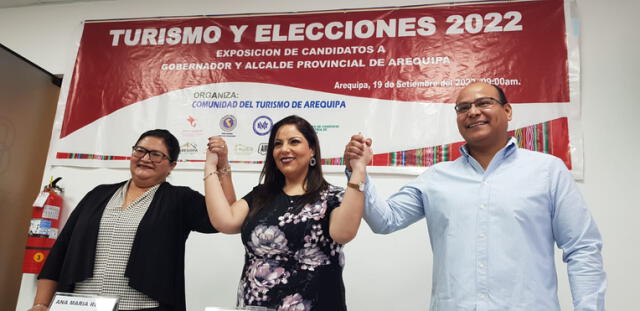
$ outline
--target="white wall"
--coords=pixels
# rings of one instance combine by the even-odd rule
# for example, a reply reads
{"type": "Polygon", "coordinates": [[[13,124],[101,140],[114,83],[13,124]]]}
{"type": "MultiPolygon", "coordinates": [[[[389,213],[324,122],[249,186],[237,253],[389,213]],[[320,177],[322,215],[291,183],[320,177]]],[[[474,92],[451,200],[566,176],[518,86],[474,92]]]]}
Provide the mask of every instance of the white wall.
{"type": "MultiPolygon", "coordinates": [[[[640,114],[640,105],[635,95],[639,85],[640,62],[637,58],[640,43],[637,32],[640,26],[636,15],[640,10],[637,0],[602,1],[578,0],[578,7],[582,22],[582,83],[585,178],[580,187],[594,215],[604,237],[604,258],[609,281],[606,307],[610,310],[627,310],[635,308],[635,297],[637,289],[640,236],[639,232],[640,204],[633,199],[632,192],[637,191],[639,170],[633,159],[640,149],[633,139],[638,130],[634,121],[640,114]]],[[[167,1],[138,0],[134,1],[107,1],[87,4],[57,5],[0,10],[0,42],[49,71],[62,74],[71,61],[70,54],[81,20],[127,17],[290,11],[383,6],[395,6],[425,3],[420,1],[381,0],[323,1],[238,1],[228,2],[204,0],[167,1]]],[[[404,230],[387,236],[373,235],[366,225],[362,226],[358,237],[346,247],[347,265],[345,271],[348,307],[352,310],[425,310],[431,286],[431,256],[424,220],[404,230]]],[[[243,258],[243,250],[238,236],[193,234],[187,243],[187,298],[189,310],[202,310],[205,305],[233,306],[243,258]]],[[[48,174],[64,177],[67,204],[72,206],[91,188],[100,183],[120,181],[128,177],[127,170],[85,169],[53,167],[48,174]]],[[[176,171],[171,178],[171,183],[187,185],[202,192],[201,171],[176,171]]],[[[411,179],[407,176],[379,175],[374,177],[381,190],[389,194],[411,179]]],[[[24,276],[17,310],[26,310],[33,298],[34,282],[32,275],[24,276]]],[[[564,310],[571,310],[571,299],[563,263],[558,259],[561,304],[564,310]]],[[[233,176],[240,197],[257,182],[257,173],[239,172],[233,176]]],[[[340,185],[345,184],[341,174],[329,174],[328,181],[340,185]]]]}

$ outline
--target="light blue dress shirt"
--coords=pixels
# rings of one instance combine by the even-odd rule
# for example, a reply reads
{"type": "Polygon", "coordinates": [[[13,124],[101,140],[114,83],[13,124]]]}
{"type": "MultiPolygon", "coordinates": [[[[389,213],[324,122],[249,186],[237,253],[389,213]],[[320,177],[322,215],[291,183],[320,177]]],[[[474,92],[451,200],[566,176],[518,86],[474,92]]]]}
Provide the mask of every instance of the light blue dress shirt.
{"type": "Polygon", "coordinates": [[[559,311],[554,253],[554,241],[563,251],[563,260],[567,265],[575,311],[604,310],[606,279],[601,256],[601,236],[571,175],[562,161],[552,156],[519,148],[512,137],[505,147],[496,154],[486,170],[462,147],[462,156],[454,161],[434,165],[387,200],[378,194],[373,183],[368,181],[365,186],[365,220],[374,232],[387,234],[406,227],[422,218],[426,218],[433,255],[433,277],[430,311],[488,310],[513,311],[559,311]]]}

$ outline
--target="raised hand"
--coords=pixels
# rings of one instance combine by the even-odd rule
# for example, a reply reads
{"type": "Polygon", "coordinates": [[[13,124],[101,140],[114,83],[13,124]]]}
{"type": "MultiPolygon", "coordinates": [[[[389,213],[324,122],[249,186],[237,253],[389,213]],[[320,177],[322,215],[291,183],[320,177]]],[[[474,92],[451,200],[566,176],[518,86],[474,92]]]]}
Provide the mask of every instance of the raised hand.
{"type": "Polygon", "coordinates": [[[370,163],[373,156],[373,152],[371,146],[371,139],[365,139],[365,144],[363,145],[363,149],[361,155],[359,156],[350,155],[349,163],[352,171],[365,170],[368,163],[370,163]]]}
{"type": "Polygon", "coordinates": [[[352,136],[350,140],[345,147],[344,156],[344,160],[348,171],[352,171],[354,162],[353,160],[356,160],[366,156],[368,151],[368,158],[361,159],[360,161],[366,161],[362,164],[365,165],[371,160],[372,154],[371,148],[372,140],[369,138],[365,138],[362,134],[357,134],[352,136]]]}
{"type": "Polygon", "coordinates": [[[226,143],[223,138],[217,136],[213,136],[208,139],[206,161],[207,165],[214,166],[219,170],[228,167],[228,149],[226,143]]]}

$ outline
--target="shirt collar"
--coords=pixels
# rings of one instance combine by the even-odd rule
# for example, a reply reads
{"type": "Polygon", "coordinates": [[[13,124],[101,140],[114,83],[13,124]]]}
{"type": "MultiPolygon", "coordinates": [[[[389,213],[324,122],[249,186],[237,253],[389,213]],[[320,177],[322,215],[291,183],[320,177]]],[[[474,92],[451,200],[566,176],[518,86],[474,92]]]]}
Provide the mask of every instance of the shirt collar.
{"type": "MultiPolygon", "coordinates": [[[[496,155],[502,155],[502,159],[510,156],[518,148],[517,141],[514,137],[510,137],[507,143],[496,155]]],[[[470,155],[467,146],[467,144],[465,144],[459,148],[460,153],[466,158],[467,158],[467,160],[470,155]]]]}
{"type": "MultiPolygon", "coordinates": [[[[141,195],[132,202],[130,204],[136,203],[140,201],[144,198],[151,195],[151,196],[155,195],[155,193],[163,183],[159,183],[148,189],[141,195]]],[[[130,183],[132,183],[132,179],[129,179],[122,187],[119,196],[122,205],[126,198],[126,194],[128,191],[130,183]]]]}

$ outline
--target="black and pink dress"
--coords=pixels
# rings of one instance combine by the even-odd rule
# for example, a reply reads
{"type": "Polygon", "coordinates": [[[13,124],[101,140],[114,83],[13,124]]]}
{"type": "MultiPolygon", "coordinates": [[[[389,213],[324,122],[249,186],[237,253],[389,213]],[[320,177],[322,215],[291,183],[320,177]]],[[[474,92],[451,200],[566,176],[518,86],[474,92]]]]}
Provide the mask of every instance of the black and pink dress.
{"type": "MultiPolygon", "coordinates": [[[[270,207],[261,209],[257,215],[248,218],[242,228],[241,237],[246,250],[245,262],[238,292],[238,306],[262,306],[282,311],[293,311],[326,310],[337,311],[346,310],[345,291],[342,276],[344,261],[342,245],[333,241],[329,234],[330,213],[341,204],[345,189],[330,185],[315,203],[302,206],[295,204],[301,196],[289,196],[281,191],[275,197],[270,207]]],[[[243,198],[252,209],[253,199],[260,186],[258,186],[243,198]]]]}

